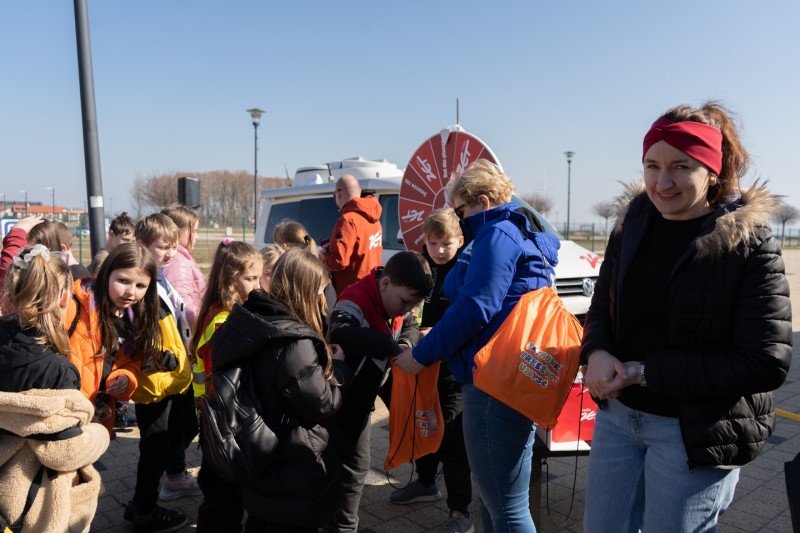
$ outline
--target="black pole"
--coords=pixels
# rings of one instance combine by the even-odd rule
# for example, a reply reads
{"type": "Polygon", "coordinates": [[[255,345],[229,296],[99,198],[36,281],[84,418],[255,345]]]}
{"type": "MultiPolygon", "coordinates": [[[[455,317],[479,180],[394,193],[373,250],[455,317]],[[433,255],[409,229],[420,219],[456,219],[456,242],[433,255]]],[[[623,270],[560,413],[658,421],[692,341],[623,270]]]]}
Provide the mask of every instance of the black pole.
{"type": "Polygon", "coordinates": [[[257,134],[258,122],[253,121],[254,129],[254,184],[253,215],[254,225],[257,221],[258,212],[257,214],[258,196],[257,173],[257,157],[258,145],[257,134]]]}
{"type": "Polygon", "coordinates": [[[88,10],[86,0],[74,0],[76,34],[82,114],[85,165],[91,250],[92,257],[105,247],[106,241],[104,226],[104,214],[102,180],[101,174],[95,100],[93,81],[93,72],[88,19],[88,10]]]}

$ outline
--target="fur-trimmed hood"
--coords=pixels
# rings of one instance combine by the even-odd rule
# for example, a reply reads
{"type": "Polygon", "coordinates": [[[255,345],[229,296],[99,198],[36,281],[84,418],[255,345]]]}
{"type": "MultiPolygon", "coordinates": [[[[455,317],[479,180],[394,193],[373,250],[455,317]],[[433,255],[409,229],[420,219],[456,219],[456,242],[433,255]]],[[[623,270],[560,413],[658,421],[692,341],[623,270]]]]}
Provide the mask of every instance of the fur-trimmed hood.
{"type": "MultiPolygon", "coordinates": [[[[771,230],[770,223],[778,211],[781,198],[768,192],[765,183],[756,182],[751,188],[742,190],[740,196],[723,203],[713,210],[714,227],[712,231],[699,237],[697,241],[697,257],[715,257],[732,250],[743,243],[750,243],[759,238],[759,230],[771,230]]],[[[614,231],[620,231],[630,210],[640,211],[655,209],[646,193],[643,181],[625,184],[622,194],[616,199],[617,209],[614,231]]]]}

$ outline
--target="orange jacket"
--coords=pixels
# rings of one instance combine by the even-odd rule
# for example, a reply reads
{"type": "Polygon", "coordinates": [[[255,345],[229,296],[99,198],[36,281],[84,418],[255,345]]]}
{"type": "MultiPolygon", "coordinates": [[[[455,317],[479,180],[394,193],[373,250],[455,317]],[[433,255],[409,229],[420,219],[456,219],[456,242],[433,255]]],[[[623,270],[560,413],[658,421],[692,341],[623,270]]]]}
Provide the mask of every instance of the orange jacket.
{"type": "MultiPolygon", "coordinates": [[[[97,311],[91,287],[93,280],[89,279],[75,280],[73,287],[73,297],[69,303],[64,322],[69,329],[74,322],[74,330],[70,336],[70,354],[69,359],[79,371],[81,384],[81,391],[90,401],[95,402],[103,372],[104,357],[100,355],[102,348],[102,342],[98,311],[97,311]]],[[[126,376],[129,382],[127,390],[123,394],[114,395],[114,399],[129,400],[138,386],[138,382],[133,369],[128,365],[122,365],[116,360],[107,379],[107,383],[118,376],[126,376]]]]}
{"type": "Polygon", "coordinates": [[[328,250],[324,257],[325,262],[332,275],[334,287],[338,296],[346,287],[368,275],[376,267],[381,265],[382,257],[382,227],[380,221],[382,207],[372,195],[361,198],[355,198],[343,206],[341,215],[334,225],[328,250]]]}

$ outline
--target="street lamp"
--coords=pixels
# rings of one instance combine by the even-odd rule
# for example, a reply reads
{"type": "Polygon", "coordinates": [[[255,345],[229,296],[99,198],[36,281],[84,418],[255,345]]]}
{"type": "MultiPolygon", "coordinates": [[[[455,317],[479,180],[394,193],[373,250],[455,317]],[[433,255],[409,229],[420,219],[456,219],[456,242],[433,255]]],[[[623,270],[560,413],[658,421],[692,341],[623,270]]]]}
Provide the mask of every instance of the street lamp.
{"type": "Polygon", "coordinates": [[[258,108],[252,108],[247,110],[251,117],[254,128],[254,185],[253,208],[253,215],[254,223],[258,215],[257,212],[258,196],[257,173],[257,156],[258,146],[257,129],[259,125],[261,116],[265,111],[258,108]]]}
{"type": "Polygon", "coordinates": [[[56,220],[55,213],[55,188],[53,187],[45,187],[46,190],[50,190],[51,192],[51,210],[52,220],[56,220]]]}
{"type": "Polygon", "coordinates": [[[568,240],[570,237],[570,212],[571,190],[571,165],[572,159],[575,154],[575,151],[568,151],[564,152],[565,157],[566,155],[568,166],[568,179],[567,202],[567,214],[566,233],[565,238],[568,240]]]}
{"type": "Polygon", "coordinates": [[[27,217],[29,214],[28,195],[26,190],[21,190],[18,192],[23,193],[24,193],[25,201],[25,216],[27,217]]]}

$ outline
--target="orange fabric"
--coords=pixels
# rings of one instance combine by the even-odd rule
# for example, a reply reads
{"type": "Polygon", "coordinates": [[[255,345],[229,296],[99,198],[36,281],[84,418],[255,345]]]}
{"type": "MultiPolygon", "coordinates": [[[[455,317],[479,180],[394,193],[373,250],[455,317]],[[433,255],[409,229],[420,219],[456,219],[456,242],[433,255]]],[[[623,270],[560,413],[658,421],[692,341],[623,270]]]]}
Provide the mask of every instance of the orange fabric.
{"type": "Polygon", "coordinates": [[[528,293],[521,298],[512,311],[489,341],[475,356],[474,383],[476,387],[526,416],[541,427],[554,427],[570,391],[578,370],[580,348],[583,331],[577,319],[565,309],[554,288],[546,287],[528,293]]]}
{"type": "Polygon", "coordinates": [[[436,362],[423,370],[416,376],[407,373],[397,366],[392,367],[392,384],[389,429],[390,444],[383,470],[387,471],[439,450],[444,433],[444,420],[439,400],[437,383],[440,363],[436,362]]]}
{"type": "MultiPolygon", "coordinates": [[[[80,315],[75,329],[70,338],[70,352],[69,360],[75,365],[79,372],[81,381],[81,391],[90,401],[94,403],[100,387],[100,382],[102,375],[104,358],[99,355],[102,349],[102,341],[98,314],[91,289],[86,286],[87,280],[75,280],[73,287],[73,293],[80,303],[80,315]]],[[[116,362],[107,378],[108,382],[121,375],[127,376],[129,384],[126,392],[112,396],[119,400],[129,400],[137,387],[138,383],[133,368],[116,362]]],[[[67,327],[71,324],[78,310],[74,300],[70,299],[64,321],[67,327]]]]}
{"type": "Polygon", "coordinates": [[[338,296],[348,286],[363,278],[382,262],[382,227],[380,221],[382,209],[378,201],[372,196],[355,198],[343,206],[340,216],[333,228],[327,253],[323,259],[331,273],[334,287],[338,296]]]}

